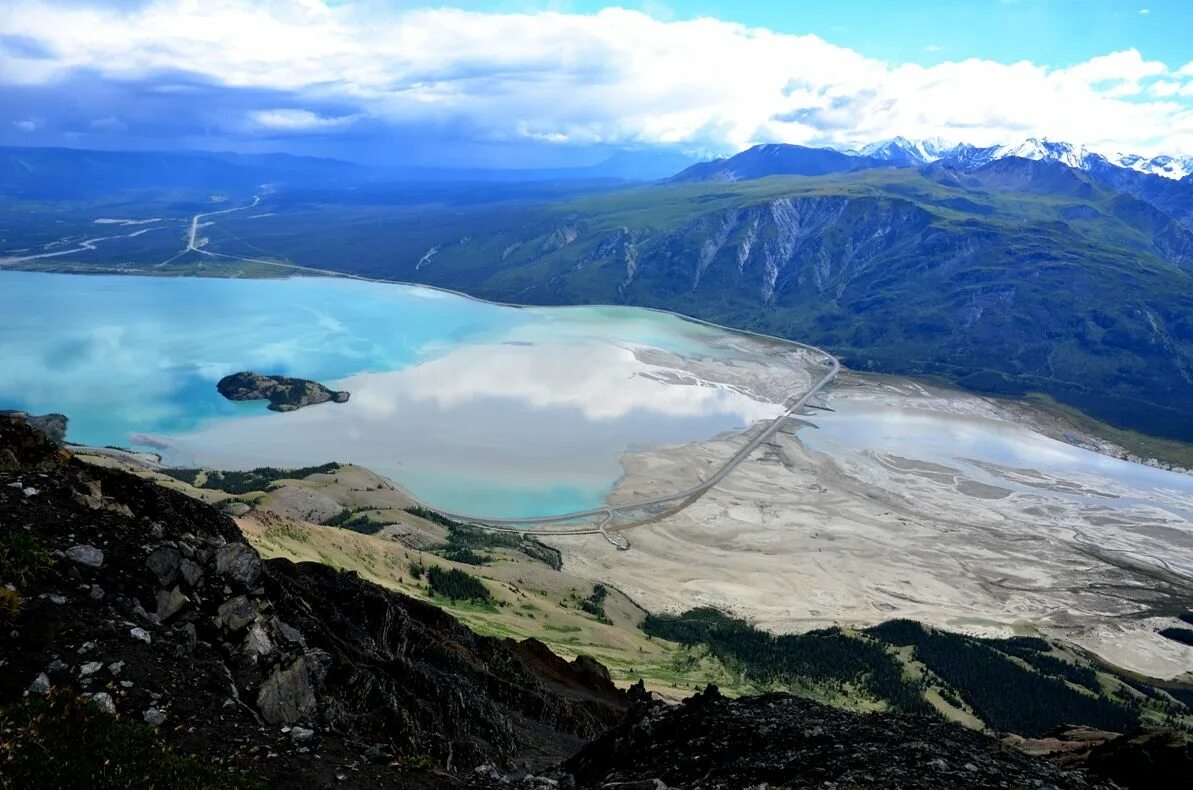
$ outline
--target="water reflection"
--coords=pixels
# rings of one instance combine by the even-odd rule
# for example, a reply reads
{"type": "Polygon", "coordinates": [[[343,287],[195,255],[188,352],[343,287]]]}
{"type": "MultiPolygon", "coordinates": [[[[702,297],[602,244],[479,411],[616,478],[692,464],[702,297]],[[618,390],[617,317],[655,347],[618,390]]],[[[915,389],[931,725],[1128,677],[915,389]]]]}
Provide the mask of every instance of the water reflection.
{"type": "MultiPolygon", "coordinates": [[[[52,275],[0,271],[0,357],[7,375],[0,383],[0,406],[70,415],[70,440],[85,444],[139,445],[160,451],[172,463],[232,468],[354,462],[386,474],[440,507],[497,517],[549,514],[597,506],[621,474],[619,455],[628,448],[706,439],[780,413],[771,396],[753,395],[740,386],[744,368],[722,364],[749,358],[753,365],[764,364],[732,336],[713,328],[634,308],[518,309],[483,303],[420,288],[329,279],[269,281],[52,275]],[[261,403],[228,403],[214,390],[217,379],[240,369],[310,378],[353,393],[348,404],[312,407],[284,415],[267,412],[261,403]],[[685,370],[684,359],[701,363],[685,370]]],[[[788,394],[791,388],[776,380],[766,392],[788,394]]]]}

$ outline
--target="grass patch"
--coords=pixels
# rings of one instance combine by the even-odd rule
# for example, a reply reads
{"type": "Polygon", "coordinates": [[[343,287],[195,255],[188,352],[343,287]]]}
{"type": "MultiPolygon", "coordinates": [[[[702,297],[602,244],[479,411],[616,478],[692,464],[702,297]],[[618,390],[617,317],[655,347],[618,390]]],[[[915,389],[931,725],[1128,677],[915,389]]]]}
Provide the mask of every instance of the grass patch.
{"type": "Polygon", "coordinates": [[[24,604],[23,598],[17,590],[4,587],[0,587],[0,624],[7,625],[15,622],[19,616],[24,604]]]}
{"type": "Polygon", "coordinates": [[[340,513],[324,521],[323,525],[347,529],[364,535],[373,535],[379,532],[387,525],[383,523],[373,521],[367,513],[357,512],[344,508],[340,513]]]}
{"type": "Polygon", "coordinates": [[[474,565],[485,565],[491,558],[475,553],[480,549],[509,549],[543,562],[558,570],[562,568],[562,558],[558,551],[525,535],[481,529],[456,521],[424,507],[415,506],[405,509],[410,514],[447,528],[448,534],[446,546],[436,551],[438,555],[453,561],[474,565]],[[458,559],[466,556],[470,559],[458,559]]]}
{"type": "Polygon", "coordinates": [[[264,532],[264,538],[269,541],[276,543],[287,541],[295,543],[308,544],[311,540],[310,536],[305,530],[288,523],[283,523],[271,526],[264,532]]]}
{"type": "Polygon", "coordinates": [[[93,788],[154,787],[165,788],[265,788],[264,784],[175,753],[148,727],[104,712],[81,698],[64,691],[56,691],[45,697],[31,697],[0,712],[0,787],[16,789],[88,787],[93,788]]]}
{"type": "Polygon", "coordinates": [[[328,474],[339,468],[339,463],[328,463],[323,465],[290,469],[282,469],[271,467],[261,467],[246,471],[209,471],[198,468],[188,468],[160,469],[161,473],[198,488],[223,491],[232,494],[244,494],[256,491],[263,491],[277,481],[287,479],[303,479],[315,474],[328,474]]]}
{"type": "Polygon", "coordinates": [[[18,529],[10,529],[0,539],[0,582],[8,582],[22,587],[42,576],[52,568],[54,563],[53,555],[43,547],[35,537],[26,531],[18,529]]]}
{"type": "Polygon", "coordinates": [[[648,634],[691,646],[705,645],[713,656],[729,667],[736,669],[747,682],[765,686],[787,686],[796,689],[812,687],[829,697],[865,697],[905,712],[929,714],[934,711],[921,695],[920,684],[905,679],[901,666],[883,646],[870,639],[834,629],[776,636],[712,608],[699,608],[677,615],[647,615],[642,628],[648,634]]]}

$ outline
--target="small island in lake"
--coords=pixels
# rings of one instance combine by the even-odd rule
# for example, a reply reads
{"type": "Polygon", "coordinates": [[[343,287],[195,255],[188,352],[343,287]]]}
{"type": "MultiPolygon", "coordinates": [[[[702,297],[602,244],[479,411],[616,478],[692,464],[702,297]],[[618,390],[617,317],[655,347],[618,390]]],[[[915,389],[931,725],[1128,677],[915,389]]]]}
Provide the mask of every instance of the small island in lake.
{"type": "Polygon", "coordinates": [[[257,400],[269,400],[269,410],[284,412],[294,411],[306,406],[328,402],[341,403],[348,401],[351,393],[344,391],[334,391],[317,382],[293,377],[263,375],[245,371],[224,377],[217,384],[218,391],[226,398],[234,401],[257,400]]]}

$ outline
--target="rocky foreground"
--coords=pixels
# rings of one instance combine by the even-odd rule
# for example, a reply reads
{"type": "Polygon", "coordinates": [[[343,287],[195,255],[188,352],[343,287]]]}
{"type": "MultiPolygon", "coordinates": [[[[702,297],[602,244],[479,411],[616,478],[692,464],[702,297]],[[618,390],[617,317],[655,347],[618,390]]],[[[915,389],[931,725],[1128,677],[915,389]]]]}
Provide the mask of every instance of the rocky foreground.
{"type": "Polygon", "coordinates": [[[1112,787],[1108,775],[1129,786],[1164,786],[1166,765],[1188,771],[1189,749],[1165,740],[1144,751],[1120,739],[1113,760],[1083,762],[1070,750],[1062,766],[944,722],[907,716],[852,714],[781,694],[732,701],[710,690],[677,707],[652,700],[641,689],[617,690],[603,666],[587,657],[565,662],[538,642],[481,638],[438,609],[318,564],[261,559],[224,515],[195,500],[128,474],[83,464],[28,427],[20,416],[0,417],[0,775],[20,788],[70,786],[84,777],[103,777],[102,786],[461,787],[743,788],[748,787],[1112,787]]]}
{"type": "Polygon", "coordinates": [[[293,377],[264,375],[252,372],[239,372],[222,378],[217,384],[217,390],[227,399],[235,401],[268,400],[270,410],[285,412],[293,411],[304,407],[328,402],[343,403],[348,401],[350,393],[343,391],[334,391],[317,382],[293,377]]]}

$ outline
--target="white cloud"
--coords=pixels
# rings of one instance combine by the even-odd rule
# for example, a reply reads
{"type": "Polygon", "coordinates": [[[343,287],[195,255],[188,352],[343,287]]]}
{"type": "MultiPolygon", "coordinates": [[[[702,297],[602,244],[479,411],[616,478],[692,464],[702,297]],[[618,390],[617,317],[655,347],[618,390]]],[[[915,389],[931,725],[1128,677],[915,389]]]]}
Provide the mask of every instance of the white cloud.
{"type": "Polygon", "coordinates": [[[37,119],[30,118],[14,121],[13,124],[17,129],[23,132],[33,132],[39,129],[42,123],[37,119]]]}
{"type": "Polygon", "coordinates": [[[356,116],[325,117],[303,109],[272,109],[251,112],[251,119],[256,125],[267,129],[283,131],[306,131],[320,129],[330,129],[347,125],[356,120],[356,116]]]}
{"type": "Polygon", "coordinates": [[[1151,14],[1150,9],[1146,8],[1141,8],[1138,10],[1138,14],[1141,15],[1145,16],[1151,14]]]}
{"type": "Polygon", "coordinates": [[[1176,72],[1132,49],[1105,55],[1067,68],[973,59],[930,66],[886,63],[811,35],[791,35],[710,19],[666,22],[638,12],[610,8],[593,15],[559,13],[493,14],[447,9],[378,12],[376,5],[326,5],[320,0],[265,0],[256,4],[231,0],[164,0],[132,7],[61,5],[35,0],[16,0],[0,8],[0,29],[39,42],[52,57],[33,60],[0,55],[0,82],[38,86],[66,77],[74,69],[92,70],[111,80],[137,79],[160,72],[188,72],[230,87],[289,91],[318,105],[342,107],[336,115],[264,105],[249,116],[256,130],[332,131],[364,116],[389,125],[444,124],[485,140],[536,140],[556,143],[679,144],[692,149],[728,151],[760,141],[852,145],[892,135],[937,136],[990,145],[1039,135],[1140,153],[1193,153],[1193,108],[1183,91],[1154,86],[1193,73],[1193,63],[1176,72]]]}

